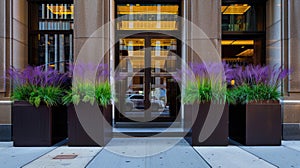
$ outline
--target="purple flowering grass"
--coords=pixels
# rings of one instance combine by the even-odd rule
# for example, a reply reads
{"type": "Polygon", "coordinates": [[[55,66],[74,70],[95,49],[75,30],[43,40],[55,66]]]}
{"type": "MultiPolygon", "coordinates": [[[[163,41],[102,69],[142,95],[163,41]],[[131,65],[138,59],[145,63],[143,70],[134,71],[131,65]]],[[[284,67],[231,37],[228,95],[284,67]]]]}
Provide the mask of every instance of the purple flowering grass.
{"type": "Polygon", "coordinates": [[[73,76],[74,72],[76,72],[76,79],[79,83],[80,82],[86,81],[84,80],[91,76],[87,76],[87,74],[94,74],[95,70],[96,71],[96,75],[95,78],[97,82],[106,81],[108,80],[109,76],[109,69],[107,64],[102,64],[104,63],[99,64],[89,63],[78,63],[70,65],[69,72],[69,76],[73,76]]]}
{"type": "Polygon", "coordinates": [[[278,88],[282,79],[283,79],[288,75],[290,74],[290,71],[281,67],[276,66],[269,66],[253,65],[249,65],[245,67],[239,66],[233,69],[233,70],[230,77],[232,80],[235,80],[235,85],[239,86],[244,84],[251,85],[255,85],[262,84],[272,86],[278,88]]]}
{"type": "Polygon", "coordinates": [[[226,77],[231,75],[230,74],[232,73],[232,68],[227,64],[223,62],[224,63],[210,63],[206,64],[202,63],[191,63],[189,64],[189,68],[185,69],[178,69],[176,75],[173,77],[178,81],[182,81],[183,75],[184,73],[186,77],[187,76],[188,79],[202,79],[209,80],[212,78],[219,76],[221,76],[222,77],[218,79],[222,79],[224,81],[230,82],[230,79],[226,77]]]}
{"type": "Polygon", "coordinates": [[[9,71],[8,73],[10,78],[12,79],[15,86],[29,85],[45,87],[48,86],[62,86],[68,79],[67,74],[65,73],[61,73],[56,70],[49,68],[51,69],[46,70],[44,66],[40,66],[32,67],[34,66],[29,66],[22,70],[16,70],[18,69],[12,67],[9,71]]]}
{"type": "Polygon", "coordinates": [[[278,66],[266,66],[256,65],[238,66],[234,67],[224,62],[222,63],[224,74],[221,74],[222,70],[220,64],[221,63],[212,63],[208,64],[200,63],[189,63],[190,70],[185,70],[181,69],[177,70],[175,77],[176,81],[181,81],[184,73],[188,78],[192,79],[194,77],[200,79],[208,79],[217,75],[222,75],[222,79],[229,85],[232,80],[234,80],[236,86],[243,85],[243,84],[252,85],[262,84],[267,85],[278,88],[281,82],[285,77],[291,73],[291,71],[278,66]]]}

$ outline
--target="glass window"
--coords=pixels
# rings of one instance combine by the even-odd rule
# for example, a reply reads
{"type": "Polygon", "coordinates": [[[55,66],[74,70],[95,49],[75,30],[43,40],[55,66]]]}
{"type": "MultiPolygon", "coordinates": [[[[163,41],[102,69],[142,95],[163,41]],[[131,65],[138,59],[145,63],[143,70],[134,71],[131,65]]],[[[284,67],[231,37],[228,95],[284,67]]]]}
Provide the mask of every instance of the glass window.
{"type": "Polygon", "coordinates": [[[263,7],[262,5],[258,6],[259,5],[243,4],[223,4],[221,9],[222,15],[222,30],[225,31],[263,31],[264,28],[263,7]]]}
{"type": "Polygon", "coordinates": [[[117,18],[119,18],[117,25],[117,30],[178,30],[178,20],[177,22],[179,11],[179,5],[173,4],[117,4],[117,18]]]}
{"type": "Polygon", "coordinates": [[[73,16],[74,8],[73,4],[40,4],[39,7],[38,15],[39,23],[38,30],[72,30],[73,28],[73,16]]]}
{"type": "Polygon", "coordinates": [[[34,65],[45,65],[47,69],[50,67],[58,70],[62,72],[66,71],[68,69],[68,65],[73,62],[73,27],[74,7],[72,2],[68,3],[47,3],[43,2],[32,2],[30,5],[30,34],[29,41],[30,45],[29,50],[29,64],[34,65]]]}
{"type": "Polygon", "coordinates": [[[262,41],[264,40],[259,39],[239,40],[230,39],[226,40],[222,40],[222,57],[223,61],[227,61],[225,62],[232,65],[238,65],[245,66],[249,64],[261,64],[262,62],[262,41]]]}
{"type": "Polygon", "coordinates": [[[244,66],[250,64],[265,64],[266,60],[265,53],[265,45],[265,21],[266,13],[265,9],[266,5],[266,1],[262,0],[222,0],[222,6],[221,10],[222,14],[222,59],[228,63],[234,65],[240,65],[244,66]]]}

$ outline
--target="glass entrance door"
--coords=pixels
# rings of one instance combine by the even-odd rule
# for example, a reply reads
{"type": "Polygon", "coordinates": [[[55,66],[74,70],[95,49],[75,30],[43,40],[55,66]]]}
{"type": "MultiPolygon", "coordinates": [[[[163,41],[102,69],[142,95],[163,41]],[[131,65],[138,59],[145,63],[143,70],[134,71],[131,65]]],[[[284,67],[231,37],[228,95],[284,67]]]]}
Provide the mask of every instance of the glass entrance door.
{"type": "Polygon", "coordinates": [[[117,121],[137,121],[141,122],[152,121],[174,121],[179,111],[179,90],[178,85],[172,76],[176,71],[176,66],[178,66],[179,61],[177,56],[178,50],[178,43],[176,39],[171,37],[151,36],[146,37],[142,35],[128,38],[123,38],[119,40],[119,48],[118,65],[116,72],[117,78],[116,83],[117,99],[118,99],[115,117],[117,121]]]}

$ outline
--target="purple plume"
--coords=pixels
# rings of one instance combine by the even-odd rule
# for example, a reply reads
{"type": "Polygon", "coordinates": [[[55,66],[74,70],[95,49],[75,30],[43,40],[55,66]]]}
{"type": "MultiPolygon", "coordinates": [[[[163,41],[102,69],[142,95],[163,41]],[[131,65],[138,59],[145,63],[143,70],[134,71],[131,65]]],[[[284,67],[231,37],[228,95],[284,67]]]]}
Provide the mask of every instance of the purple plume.
{"type": "Polygon", "coordinates": [[[109,77],[109,68],[107,64],[103,64],[87,63],[78,63],[70,65],[69,74],[69,76],[73,77],[74,71],[76,71],[76,80],[80,82],[87,81],[85,80],[91,78],[96,79],[95,82],[100,82],[107,81],[109,77]],[[95,74],[95,76],[87,76],[87,74],[95,74]]]}
{"type": "Polygon", "coordinates": [[[231,78],[235,81],[235,85],[240,85],[244,84],[251,85],[263,84],[271,86],[278,88],[282,79],[283,79],[288,75],[290,74],[290,71],[281,67],[276,66],[276,65],[272,67],[268,66],[254,65],[249,65],[245,67],[239,66],[233,69],[233,73],[231,73],[231,78]]]}
{"type": "Polygon", "coordinates": [[[22,70],[18,70],[12,67],[9,71],[9,77],[12,79],[15,86],[20,86],[28,84],[28,85],[39,86],[43,86],[41,87],[48,86],[61,86],[68,80],[67,75],[66,73],[61,73],[53,69],[50,69],[46,70],[44,66],[37,66],[35,67],[29,66],[22,70]]]}

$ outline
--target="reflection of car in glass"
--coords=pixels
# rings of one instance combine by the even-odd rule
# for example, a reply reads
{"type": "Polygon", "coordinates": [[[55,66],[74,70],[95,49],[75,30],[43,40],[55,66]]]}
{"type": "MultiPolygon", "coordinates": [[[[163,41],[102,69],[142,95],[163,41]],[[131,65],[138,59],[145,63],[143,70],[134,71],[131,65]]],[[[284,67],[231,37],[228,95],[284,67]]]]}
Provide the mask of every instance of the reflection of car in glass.
{"type": "MultiPolygon", "coordinates": [[[[126,99],[126,103],[125,108],[126,106],[126,111],[129,111],[133,109],[144,109],[144,95],[138,94],[130,94],[132,95],[128,95],[128,97],[126,99]]],[[[151,109],[154,111],[158,111],[160,109],[164,109],[165,105],[163,101],[161,100],[159,100],[151,99],[151,109]]]]}

